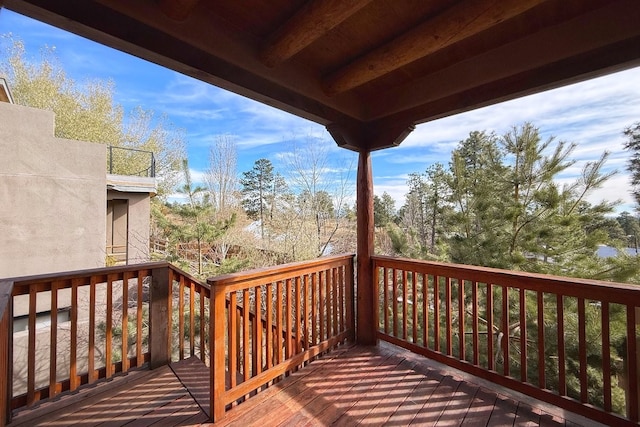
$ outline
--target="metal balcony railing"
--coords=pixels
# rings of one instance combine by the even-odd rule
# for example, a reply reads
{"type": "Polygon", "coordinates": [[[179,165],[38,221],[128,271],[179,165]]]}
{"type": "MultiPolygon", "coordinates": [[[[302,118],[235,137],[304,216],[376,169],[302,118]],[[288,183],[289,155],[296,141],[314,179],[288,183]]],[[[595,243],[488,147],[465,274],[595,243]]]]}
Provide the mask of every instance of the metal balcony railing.
{"type": "Polygon", "coordinates": [[[132,176],[136,176],[154,178],[156,173],[156,165],[154,153],[150,151],[122,147],[108,146],[107,170],[109,174],[132,176]]]}

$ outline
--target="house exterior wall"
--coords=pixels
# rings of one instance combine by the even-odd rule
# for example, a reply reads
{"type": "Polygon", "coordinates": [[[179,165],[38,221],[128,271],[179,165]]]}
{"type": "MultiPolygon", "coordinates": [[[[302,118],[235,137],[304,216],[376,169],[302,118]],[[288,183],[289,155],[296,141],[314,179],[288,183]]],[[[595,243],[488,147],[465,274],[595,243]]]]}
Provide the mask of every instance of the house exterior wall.
{"type": "Polygon", "coordinates": [[[150,230],[150,196],[149,192],[144,192],[138,193],[107,190],[107,200],[126,200],[128,203],[127,222],[126,226],[127,232],[127,263],[132,264],[148,262],[150,258],[149,246],[150,230]]]}
{"type": "Polygon", "coordinates": [[[0,211],[0,278],[92,268],[103,267],[105,262],[105,252],[106,178],[105,173],[106,149],[104,145],[54,138],[54,116],[51,112],[15,105],[0,103],[0,211]]]}

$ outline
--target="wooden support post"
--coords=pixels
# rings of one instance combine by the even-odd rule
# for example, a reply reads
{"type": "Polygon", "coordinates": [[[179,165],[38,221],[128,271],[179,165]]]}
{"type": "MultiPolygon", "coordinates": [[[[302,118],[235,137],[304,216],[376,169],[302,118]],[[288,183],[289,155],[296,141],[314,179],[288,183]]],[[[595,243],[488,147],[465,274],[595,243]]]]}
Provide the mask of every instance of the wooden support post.
{"type": "Polygon", "coordinates": [[[370,151],[360,151],[357,175],[357,297],[357,311],[356,340],[359,344],[368,345],[376,345],[376,335],[376,298],[375,285],[372,279],[372,270],[371,257],[374,251],[373,184],[371,158],[370,151]]]}
{"type": "Polygon", "coordinates": [[[13,346],[13,325],[12,298],[13,282],[0,282],[0,427],[3,427],[11,422],[11,408],[12,388],[13,346]]]}
{"type": "Polygon", "coordinates": [[[171,360],[171,329],[170,327],[171,315],[170,309],[171,305],[171,284],[169,278],[169,267],[163,267],[152,270],[152,280],[150,292],[150,335],[149,340],[150,362],[150,368],[154,369],[169,364],[171,360]]]}
{"type": "MultiPolygon", "coordinates": [[[[214,283],[209,282],[211,287],[210,310],[210,369],[210,420],[213,422],[219,421],[225,416],[225,405],[222,396],[226,390],[225,348],[225,337],[226,297],[224,287],[216,287],[214,283]]],[[[229,369],[230,375],[235,375],[235,370],[229,369]]],[[[233,307],[229,310],[234,310],[237,308],[233,307]]]]}
{"type": "Polygon", "coordinates": [[[357,177],[357,285],[356,313],[356,342],[365,345],[373,345],[377,343],[376,334],[378,323],[377,285],[374,281],[373,269],[371,258],[374,252],[374,236],[373,185],[371,155],[371,149],[378,149],[389,146],[397,146],[415,129],[414,125],[405,123],[393,123],[383,126],[373,126],[362,123],[334,123],[327,125],[327,129],[339,146],[354,149],[359,149],[359,157],[357,177]]]}

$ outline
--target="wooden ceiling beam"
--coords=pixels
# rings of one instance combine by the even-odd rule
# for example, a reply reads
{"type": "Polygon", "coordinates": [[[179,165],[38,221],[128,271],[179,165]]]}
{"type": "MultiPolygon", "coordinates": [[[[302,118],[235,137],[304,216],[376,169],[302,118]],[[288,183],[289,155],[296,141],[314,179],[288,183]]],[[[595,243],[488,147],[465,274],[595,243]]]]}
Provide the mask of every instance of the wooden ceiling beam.
{"type": "Polygon", "coordinates": [[[385,117],[373,122],[376,127],[383,128],[390,127],[397,123],[408,122],[419,124],[490,105],[602,76],[608,74],[640,66],[640,35],[638,35],[576,56],[548,64],[481,85],[446,97],[437,99],[385,117]]]}
{"type": "Polygon", "coordinates": [[[329,75],[323,81],[323,88],[328,95],[336,95],[350,90],[402,67],[412,62],[478,33],[506,20],[514,17],[548,0],[471,0],[458,3],[435,17],[421,24],[399,37],[329,75]]]}
{"type": "Polygon", "coordinates": [[[367,121],[373,121],[419,105],[426,104],[494,81],[500,80],[551,64],[628,39],[640,36],[640,11],[635,0],[622,0],[596,8],[564,22],[544,28],[524,37],[518,38],[511,42],[450,65],[400,86],[378,91],[362,98],[367,106],[367,121]],[[583,28],[597,28],[598,31],[584,32],[583,28]]]}
{"type": "Polygon", "coordinates": [[[165,15],[174,20],[179,21],[183,21],[190,15],[192,11],[195,7],[199,0],[159,0],[159,7],[165,15]]]}
{"type": "Polygon", "coordinates": [[[260,54],[261,61],[267,66],[272,67],[290,58],[343,22],[371,2],[373,0],[315,0],[309,2],[271,36],[260,54]]]}

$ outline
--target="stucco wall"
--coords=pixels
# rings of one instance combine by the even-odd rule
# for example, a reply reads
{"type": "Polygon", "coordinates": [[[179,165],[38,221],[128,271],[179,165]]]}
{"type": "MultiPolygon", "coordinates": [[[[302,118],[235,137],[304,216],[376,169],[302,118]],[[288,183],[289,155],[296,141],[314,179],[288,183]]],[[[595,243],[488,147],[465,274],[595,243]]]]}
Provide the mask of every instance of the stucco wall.
{"type": "Polygon", "coordinates": [[[54,113],[0,102],[0,278],[101,267],[105,264],[106,168],[106,150],[105,145],[54,138],[54,113]]]}

